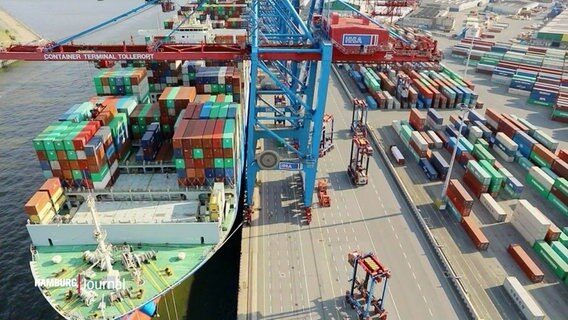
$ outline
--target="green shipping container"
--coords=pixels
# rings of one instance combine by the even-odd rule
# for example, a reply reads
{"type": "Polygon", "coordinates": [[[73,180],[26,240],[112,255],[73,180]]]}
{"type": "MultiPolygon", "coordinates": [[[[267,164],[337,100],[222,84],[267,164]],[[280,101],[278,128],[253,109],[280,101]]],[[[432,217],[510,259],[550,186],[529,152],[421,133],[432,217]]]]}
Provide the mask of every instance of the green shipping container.
{"type": "Polygon", "coordinates": [[[544,241],[536,241],[533,246],[533,248],[542,259],[552,270],[560,279],[564,280],[568,272],[568,263],[564,262],[560,256],[544,241]]]}
{"type": "Polygon", "coordinates": [[[98,172],[91,172],[91,177],[94,182],[102,182],[107,174],[109,173],[109,169],[108,165],[104,165],[104,167],[98,172]]]}
{"type": "Polygon", "coordinates": [[[52,150],[51,151],[47,151],[47,157],[49,161],[56,161],[58,160],[56,151],[52,150]]]}
{"type": "Polygon", "coordinates": [[[234,160],[231,158],[224,158],[224,168],[234,168],[234,160]]]}
{"type": "Polygon", "coordinates": [[[568,195],[568,180],[564,179],[566,178],[561,177],[556,180],[553,185],[555,187],[562,193],[566,195],[568,195]]]}
{"type": "Polygon", "coordinates": [[[176,169],[184,169],[185,167],[185,163],[184,159],[176,159],[175,161],[175,165],[176,169]]]}
{"type": "Polygon", "coordinates": [[[568,235],[565,234],[567,233],[562,232],[560,235],[560,236],[558,241],[564,246],[568,248],[568,235]]]}
{"type": "Polygon", "coordinates": [[[200,148],[196,148],[192,150],[193,156],[193,158],[196,159],[202,159],[204,158],[204,154],[202,149],[200,148]]]}
{"type": "Polygon", "coordinates": [[[212,105],[211,110],[208,118],[215,119],[219,118],[220,106],[221,108],[220,104],[217,103],[212,105]]]}
{"type": "Polygon", "coordinates": [[[532,160],[537,166],[541,167],[545,167],[550,168],[551,166],[552,165],[548,163],[537,154],[533,151],[530,155],[530,160],[532,160]]]}
{"type": "MultiPolygon", "coordinates": [[[[473,154],[476,158],[480,160],[484,160],[488,161],[491,165],[493,165],[495,161],[495,159],[491,153],[486,149],[486,147],[478,143],[474,145],[473,154]]],[[[479,139],[477,140],[479,141],[483,141],[485,140],[479,139]]]]}
{"type": "Polygon", "coordinates": [[[492,176],[476,161],[468,161],[467,165],[467,169],[473,173],[473,174],[479,182],[483,185],[490,185],[490,184],[492,180],[492,176]]]}
{"type": "Polygon", "coordinates": [[[82,179],[84,178],[81,171],[79,170],[72,170],[72,175],[73,179],[78,180],[82,179]]]}
{"type": "Polygon", "coordinates": [[[215,158],[213,164],[215,169],[216,168],[224,168],[224,159],[222,158],[215,158]]]}
{"type": "Polygon", "coordinates": [[[476,143],[478,145],[479,145],[484,148],[484,149],[489,150],[489,144],[486,140],[482,139],[478,139],[476,143]]]}
{"type": "Polygon", "coordinates": [[[547,197],[548,201],[554,205],[560,212],[566,216],[568,216],[568,205],[564,204],[561,200],[552,193],[549,193],[547,197]]]}
{"type": "Polygon", "coordinates": [[[222,141],[222,148],[233,148],[234,141],[233,140],[234,133],[235,127],[235,120],[231,119],[229,119],[225,121],[225,125],[224,130],[222,141]]]}
{"type": "Polygon", "coordinates": [[[568,263],[568,249],[559,241],[552,241],[551,246],[551,248],[561,257],[564,262],[568,263]]]}
{"type": "Polygon", "coordinates": [[[548,197],[550,190],[548,190],[530,175],[527,175],[526,179],[529,185],[533,187],[536,192],[543,197],[546,198],[548,197]]]}
{"type": "Polygon", "coordinates": [[[77,153],[75,151],[69,150],[67,152],[66,150],[66,155],[68,160],[78,160],[77,153]]]}
{"type": "Polygon", "coordinates": [[[498,192],[500,191],[505,180],[504,176],[496,170],[488,160],[482,160],[478,162],[491,176],[491,182],[489,188],[489,192],[498,192]]]}
{"type": "Polygon", "coordinates": [[[530,170],[531,167],[534,166],[532,162],[524,157],[522,156],[518,156],[516,160],[517,163],[526,171],[530,170]]]}

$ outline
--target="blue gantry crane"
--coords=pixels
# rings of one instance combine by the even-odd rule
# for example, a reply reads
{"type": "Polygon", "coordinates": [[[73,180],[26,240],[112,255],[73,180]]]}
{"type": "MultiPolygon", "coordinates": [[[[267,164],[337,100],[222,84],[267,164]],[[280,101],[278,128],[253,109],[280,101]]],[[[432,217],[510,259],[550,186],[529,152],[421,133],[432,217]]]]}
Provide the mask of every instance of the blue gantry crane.
{"type": "MultiPolygon", "coordinates": [[[[249,23],[247,45],[237,44],[212,44],[208,43],[190,44],[164,43],[158,40],[149,44],[73,44],[76,39],[156,4],[161,4],[163,12],[174,11],[174,3],[170,0],[151,0],[139,7],[68,38],[47,44],[14,45],[8,48],[0,48],[0,60],[58,61],[129,60],[204,60],[235,61],[250,60],[250,67],[244,72],[250,72],[247,130],[246,168],[247,172],[247,194],[252,195],[258,171],[264,169],[301,171],[303,186],[303,207],[307,218],[311,216],[311,212],[325,111],[328,84],[332,62],[357,63],[434,62],[441,60],[441,53],[437,47],[437,42],[428,37],[417,36],[410,40],[403,37],[387,26],[379,24],[346,2],[338,0],[354,12],[354,17],[362,22],[348,28],[334,28],[340,25],[338,15],[330,11],[330,0],[312,0],[307,7],[307,21],[300,17],[300,0],[251,0],[248,15],[249,23]],[[281,161],[277,153],[268,151],[256,152],[259,139],[274,139],[296,155],[294,161],[281,161]],[[275,85],[266,87],[258,86],[260,73],[275,85]],[[263,95],[284,95],[277,106],[263,95]],[[269,126],[276,122],[279,126],[269,126]]],[[[247,197],[248,208],[252,206],[252,197],[247,197]]],[[[194,2],[201,6],[207,1],[201,0],[194,2]]],[[[247,209],[245,216],[251,213],[247,209]]]]}
{"type": "Polygon", "coordinates": [[[390,271],[383,265],[373,253],[363,254],[358,251],[348,252],[348,262],[353,269],[353,273],[350,290],[347,290],[345,298],[352,308],[356,310],[360,319],[374,319],[387,320],[387,313],[384,307],[384,303],[387,289],[387,282],[391,275],[390,271]],[[364,273],[362,282],[357,277],[359,266],[364,273]],[[381,298],[375,298],[374,291],[378,285],[380,289],[378,296],[381,298]],[[382,283],[382,289],[380,286],[382,283]]]}

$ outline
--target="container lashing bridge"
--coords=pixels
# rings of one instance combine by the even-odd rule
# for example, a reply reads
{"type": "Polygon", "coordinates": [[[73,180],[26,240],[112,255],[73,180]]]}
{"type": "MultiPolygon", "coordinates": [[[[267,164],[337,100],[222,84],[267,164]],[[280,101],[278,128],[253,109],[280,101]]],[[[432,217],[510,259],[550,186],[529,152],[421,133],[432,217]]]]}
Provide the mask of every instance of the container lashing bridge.
{"type": "Polygon", "coordinates": [[[346,300],[350,305],[357,312],[359,319],[365,320],[374,319],[387,320],[387,312],[384,307],[385,298],[387,289],[387,282],[391,275],[390,271],[382,264],[374,254],[370,253],[363,255],[358,251],[348,252],[348,262],[353,269],[350,290],[346,291],[346,300]],[[359,268],[364,272],[362,281],[357,278],[359,268]],[[377,286],[381,289],[378,293],[379,298],[376,298],[374,293],[377,286]]]}
{"type": "MultiPolygon", "coordinates": [[[[359,63],[439,62],[442,56],[436,41],[428,37],[405,38],[389,28],[374,21],[345,1],[338,0],[353,11],[355,19],[362,20],[358,26],[333,27],[341,20],[330,9],[330,0],[312,0],[306,9],[308,15],[307,24],[300,16],[300,0],[251,0],[248,14],[249,22],[246,44],[215,44],[202,42],[193,44],[175,43],[175,33],[186,20],[181,22],[170,31],[171,41],[157,38],[146,44],[77,44],[73,42],[78,38],[112,24],[152,5],[161,5],[163,12],[173,11],[174,2],[162,0],[146,1],[139,7],[58,42],[37,43],[0,48],[0,60],[57,61],[80,61],[171,60],[250,61],[250,74],[247,128],[246,172],[247,176],[246,192],[252,196],[258,170],[280,170],[279,159],[272,161],[276,165],[268,167],[261,165],[259,159],[264,155],[255,148],[259,139],[275,139],[296,155],[299,162],[297,169],[302,172],[303,196],[303,208],[306,215],[311,214],[327,93],[331,64],[336,62],[359,63]],[[286,113],[266,116],[266,106],[260,104],[262,95],[285,95],[286,113]],[[277,88],[268,90],[257,88],[258,75],[263,73],[275,82],[277,88]],[[269,128],[266,123],[276,120],[284,121],[284,128],[269,128]],[[297,141],[298,147],[294,149],[293,141],[297,141]]],[[[246,206],[251,209],[252,197],[248,196],[246,206]]],[[[205,1],[200,1],[197,8],[206,5],[205,1]]],[[[280,109],[271,104],[267,107],[276,110],[280,109]]],[[[358,176],[362,172],[358,169],[353,171],[358,176]]]]}

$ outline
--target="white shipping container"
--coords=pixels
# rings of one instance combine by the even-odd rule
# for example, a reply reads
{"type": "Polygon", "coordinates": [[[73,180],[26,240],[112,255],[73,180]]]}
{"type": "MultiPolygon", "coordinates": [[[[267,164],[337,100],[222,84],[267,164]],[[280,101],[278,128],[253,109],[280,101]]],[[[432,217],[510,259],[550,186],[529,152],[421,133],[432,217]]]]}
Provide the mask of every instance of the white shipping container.
{"type": "Polygon", "coordinates": [[[393,98],[388,91],[383,91],[383,93],[386,99],[386,109],[393,109],[393,98]]]}
{"type": "Polygon", "coordinates": [[[416,143],[421,151],[426,151],[428,148],[428,144],[424,139],[419,132],[415,131],[413,131],[411,135],[411,139],[416,143]]]}
{"type": "Polygon", "coordinates": [[[488,125],[493,128],[496,129],[498,128],[498,122],[494,120],[489,117],[486,116],[486,120],[488,125]]]}
{"type": "Polygon", "coordinates": [[[545,188],[549,191],[551,190],[554,183],[554,179],[547,174],[540,168],[536,166],[534,166],[529,169],[529,173],[528,174],[534,178],[536,180],[545,188]]]}
{"type": "Polygon", "coordinates": [[[506,220],[507,214],[505,211],[490,194],[486,193],[482,193],[484,194],[481,194],[480,201],[493,217],[496,221],[497,222],[502,222],[506,220]]]}
{"type": "Polygon", "coordinates": [[[509,172],[505,167],[501,167],[498,171],[504,176],[508,178],[513,177],[515,176],[509,172]]]}
{"type": "Polygon", "coordinates": [[[396,109],[400,109],[401,107],[401,105],[399,101],[397,100],[399,99],[393,98],[393,108],[396,109]]]}
{"type": "Polygon", "coordinates": [[[510,221],[511,224],[520,234],[528,243],[531,247],[537,240],[543,240],[547,232],[545,231],[536,232],[531,226],[527,226],[524,222],[517,217],[513,215],[510,221]]]}
{"type": "Polygon", "coordinates": [[[472,135],[477,138],[481,138],[483,136],[483,132],[479,127],[475,126],[471,126],[470,129],[469,135],[472,136],[472,135]]]}
{"type": "Polygon", "coordinates": [[[548,149],[554,152],[555,152],[558,147],[559,143],[559,142],[543,132],[542,130],[535,130],[532,137],[543,145],[548,149]]]}
{"type": "Polygon", "coordinates": [[[107,172],[107,173],[101,182],[93,182],[93,186],[95,190],[104,190],[109,183],[111,178],[111,176],[110,172],[107,172]]]}
{"type": "Polygon", "coordinates": [[[514,157],[508,155],[496,145],[493,145],[492,148],[505,162],[512,162],[514,161],[514,157]]]}
{"type": "Polygon", "coordinates": [[[502,132],[498,132],[496,136],[496,140],[502,143],[507,149],[508,150],[513,151],[517,151],[518,149],[518,144],[515,142],[502,132]]]}
{"type": "Polygon", "coordinates": [[[519,199],[515,208],[513,212],[513,216],[517,216],[520,220],[527,221],[527,225],[532,226],[538,231],[547,230],[550,225],[550,221],[546,217],[541,211],[530,204],[527,200],[523,199],[519,199]]]}
{"type": "Polygon", "coordinates": [[[443,142],[435,132],[431,130],[430,130],[426,132],[430,138],[434,143],[434,147],[438,149],[443,147],[443,142]]]}
{"type": "Polygon", "coordinates": [[[525,319],[530,320],[540,320],[545,319],[545,315],[538,304],[530,294],[521,284],[516,277],[507,277],[504,282],[503,286],[506,291],[513,301],[524,315],[525,319]]]}
{"type": "Polygon", "coordinates": [[[400,134],[401,128],[402,126],[400,121],[398,120],[393,120],[392,122],[392,126],[395,131],[399,136],[400,134]]]}

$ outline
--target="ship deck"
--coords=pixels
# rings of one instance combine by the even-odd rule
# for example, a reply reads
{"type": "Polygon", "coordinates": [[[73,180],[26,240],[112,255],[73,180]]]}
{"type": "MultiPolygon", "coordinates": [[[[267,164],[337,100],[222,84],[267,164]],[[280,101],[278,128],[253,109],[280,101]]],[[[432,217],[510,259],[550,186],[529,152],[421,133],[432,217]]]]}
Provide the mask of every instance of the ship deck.
{"type": "MultiPolygon", "coordinates": [[[[113,202],[97,202],[97,220],[102,224],[127,223],[156,223],[197,222],[197,217],[199,202],[185,201],[115,201],[113,202]]],[[[70,222],[72,224],[92,224],[93,221],[90,210],[84,202],[73,216],[70,222]]]]}
{"type": "MultiPolygon", "coordinates": [[[[153,250],[157,252],[156,259],[142,265],[141,271],[144,282],[141,286],[135,282],[130,272],[125,269],[120,262],[120,257],[115,258],[114,268],[119,270],[121,278],[132,295],[110,305],[108,297],[112,290],[96,288],[97,297],[91,305],[87,306],[77,294],[75,289],[71,298],[65,297],[71,287],[49,287],[42,290],[49,302],[61,313],[70,317],[75,315],[81,319],[102,319],[103,315],[99,308],[99,304],[103,298],[106,304],[104,316],[108,318],[114,318],[124,314],[137,307],[141,306],[154,297],[186,278],[185,276],[195,271],[213,248],[213,245],[166,245],[162,246],[141,244],[132,247],[133,253],[141,253],[153,250]],[[181,261],[177,256],[181,253],[185,254],[185,258],[181,261]],[[165,272],[166,267],[171,271],[170,276],[165,272]],[[143,294],[137,295],[141,289],[143,294]]],[[[79,273],[89,268],[90,264],[81,258],[81,253],[87,250],[94,251],[97,246],[72,246],[38,247],[35,259],[31,264],[35,279],[77,279],[79,273]],[[61,256],[61,262],[56,264],[51,261],[54,256],[61,256]]],[[[96,267],[92,270],[96,272],[92,284],[98,283],[106,275],[96,267]]]]}

